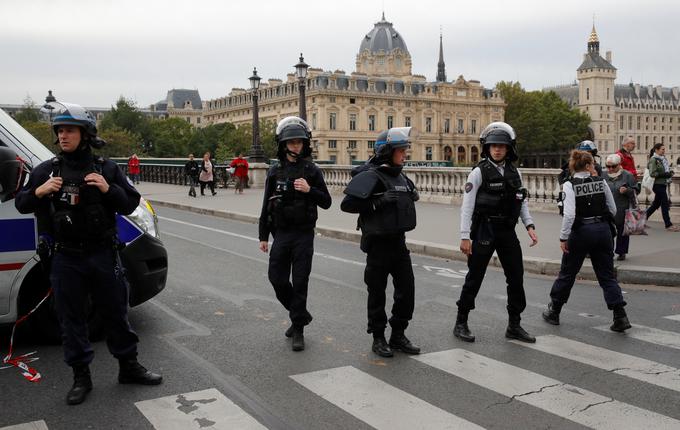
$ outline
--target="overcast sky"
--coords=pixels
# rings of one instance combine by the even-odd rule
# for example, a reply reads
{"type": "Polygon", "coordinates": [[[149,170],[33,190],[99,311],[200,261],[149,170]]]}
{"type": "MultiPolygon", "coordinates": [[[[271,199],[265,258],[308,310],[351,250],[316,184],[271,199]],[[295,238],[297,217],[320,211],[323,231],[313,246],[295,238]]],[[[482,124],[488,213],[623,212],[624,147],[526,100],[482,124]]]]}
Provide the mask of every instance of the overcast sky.
{"type": "Polygon", "coordinates": [[[594,16],[602,52],[613,50],[613,64],[618,70],[617,84],[633,82],[669,86],[680,85],[680,34],[678,27],[680,4],[677,0],[444,0],[299,0],[295,1],[119,0],[0,0],[0,103],[22,104],[28,94],[39,104],[51,88],[58,99],[95,107],[110,106],[122,95],[145,107],[163,98],[171,88],[198,89],[203,100],[224,96],[234,87],[246,87],[254,65],[263,78],[283,78],[292,71],[301,51],[310,65],[328,70],[355,71],[355,58],[362,39],[380,18],[382,12],[404,39],[412,57],[413,73],[436,79],[440,26],[443,30],[446,68],[449,81],[462,74],[467,79],[477,79],[487,88],[502,80],[515,80],[530,90],[573,81],[582,59],[594,16]]]}

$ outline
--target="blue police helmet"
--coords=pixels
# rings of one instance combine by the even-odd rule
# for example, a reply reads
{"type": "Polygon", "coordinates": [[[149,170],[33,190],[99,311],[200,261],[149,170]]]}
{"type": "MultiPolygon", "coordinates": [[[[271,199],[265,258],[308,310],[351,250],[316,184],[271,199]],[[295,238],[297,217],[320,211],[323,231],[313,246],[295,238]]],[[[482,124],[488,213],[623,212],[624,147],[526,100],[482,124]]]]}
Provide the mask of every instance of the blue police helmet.
{"type": "Polygon", "coordinates": [[[409,148],[411,140],[415,139],[417,133],[414,127],[398,127],[388,129],[385,143],[379,146],[376,150],[376,157],[383,161],[388,161],[394,149],[399,148],[409,148]]]}
{"type": "Polygon", "coordinates": [[[590,153],[594,156],[597,155],[597,147],[595,143],[593,141],[589,140],[585,140],[581,142],[580,142],[576,149],[582,151],[586,151],[590,153]]]}
{"type": "Polygon", "coordinates": [[[71,125],[80,127],[83,132],[83,141],[98,149],[106,143],[97,137],[97,127],[96,120],[93,114],[81,106],[76,104],[56,101],[45,103],[40,111],[46,119],[50,122],[55,134],[57,134],[59,126],[66,125],[71,125]]]}
{"type": "Polygon", "coordinates": [[[380,147],[386,143],[387,141],[388,131],[386,130],[379,133],[375,142],[374,147],[374,152],[377,153],[380,147]]]}

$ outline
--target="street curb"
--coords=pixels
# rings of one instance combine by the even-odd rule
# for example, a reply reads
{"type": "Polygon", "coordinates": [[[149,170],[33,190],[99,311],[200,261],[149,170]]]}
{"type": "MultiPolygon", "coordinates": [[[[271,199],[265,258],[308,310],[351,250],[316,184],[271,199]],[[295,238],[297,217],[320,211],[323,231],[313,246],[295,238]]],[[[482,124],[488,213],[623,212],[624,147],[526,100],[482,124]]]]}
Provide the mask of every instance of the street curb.
{"type": "MultiPolygon", "coordinates": [[[[631,266],[619,268],[615,266],[615,273],[619,282],[630,284],[650,285],[680,287],[680,269],[639,266],[631,266]]],[[[417,254],[446,259],[467,262],[467,258],[457,247],[436,243],[414,240],[407,240],[406,242],[410,251],[417,254]]],[[[149,202],[154,205],[214,216],[249,223],[259,223],[259,217],[248,214],[203,208],[151,199],[149,202]]],[[[561,265],[561,261],[536,257],[523,257],[524,270],[531,273],[552,276],[558,276],[561,265]]],[[[317,225],[316,232],[323,236],[358,243],[360,242],[361,234],[356,231],[333,228],[317,225]]],[[[597,278],[590,263],[586,261],[578,275],[580,279],[597,281],[597,278]]],[[[489,263],[496,267],[502,267],[498,258],[495,254],[489,263]]]]}

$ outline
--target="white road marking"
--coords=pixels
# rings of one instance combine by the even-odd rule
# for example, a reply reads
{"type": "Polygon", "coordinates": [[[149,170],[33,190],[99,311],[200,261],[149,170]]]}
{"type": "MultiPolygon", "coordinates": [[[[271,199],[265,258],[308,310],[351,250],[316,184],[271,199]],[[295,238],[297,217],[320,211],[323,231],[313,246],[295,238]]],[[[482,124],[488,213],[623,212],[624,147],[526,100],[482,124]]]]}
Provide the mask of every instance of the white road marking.
{"type": "Polygon", "coordinates": [[[45,421],[41,420],[40,421],[36,421],[22,424],[14,425],[9,426],[0,428],[0,430],[48,430],[48,428],[45,421]]]}
{"type": "Polygon", "coordinates": [[[663,364],[576,341],[554,335],[538,336],[536,344],[530,344],[517,341],[510,341],[519,345],[598,368],[610,372],[669,389],[680,392],[680,370],[663,364]]]}
{"type": "Polygon", "coordinates": [[[436,275],[441,276],[458,279],[464,279],[466,274],[449,268],[443,267],[437,267],[433,266],[423,265],[422,267],[427,271],[434,272],[436,275]]]}
{"type": "Polygon", "coordinates": [[[521,368],[461,349],[454,349],[445,351],[414,356],[412,358],[475,384],[509,397],[511,401],[516,400],[544,410],[558,416],[595,429],[680,429],[680,421],[675,419],[600,395],[521,368]]]}
{"type": "Polygon", "coordinates": [[[668,315],[670,316],[665,316],[664,318],[677,321],[680,321],[680,315],[668,315]]]}
{"type": "MultiPolygon", "coordinates": [[[[634,324],[631,329],[627,330],[624,335],[628,337],[639,340],[674,349],[680,349],[680,333],[662,330],[650,327],[634,324]]],[[[611,331],[608,324],[602,326],[594,327],[595,329],[619,335],[623,335],[611,331]]]]}
{"type": "Polygon", "coordinates": [[[316,394],[376,429],[404,430],[417,429],[482,429],[482,427],[460,418],[353,367],[348,366],[289,376],[294,380],[316,394]]]}
{"type": "Polygon", "coordinates": [[[201,391],[170,396],[135,403],[136,406],[157,430],[179,430],[204,428],[229,430],[234,429],[263,430],[267,429],[217,390],[213,388],[201,391]]]}

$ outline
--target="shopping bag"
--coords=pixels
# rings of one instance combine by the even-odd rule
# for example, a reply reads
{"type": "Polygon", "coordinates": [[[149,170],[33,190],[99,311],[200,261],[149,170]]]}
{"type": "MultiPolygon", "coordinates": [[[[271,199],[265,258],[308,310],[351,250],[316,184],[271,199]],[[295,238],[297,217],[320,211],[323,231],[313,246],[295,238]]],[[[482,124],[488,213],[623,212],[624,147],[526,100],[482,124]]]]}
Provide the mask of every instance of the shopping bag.
{"type": "Polygon", "coordinates": [[[647,194],[651,194],[653,192],[654,178],[652,177],[651,176],[648,168],[646,168],[644,172],[643,178],[641,183],[642,187],[646,192],[647,194]]]}
{"type": "Polygon", "coordinates": [[[229,174],[229,175],[233,175],[235,172],[235,167],[229,167],[227,170],[229,174]]]}
{"type": "Polygon", "coordinates": [[[645,235],[649,234],[645,231],[645,226],[647,218],[646,211],[638,208],[630,208],[625,211],[623,230],[623,236],[638,235],[645,235]]]}

